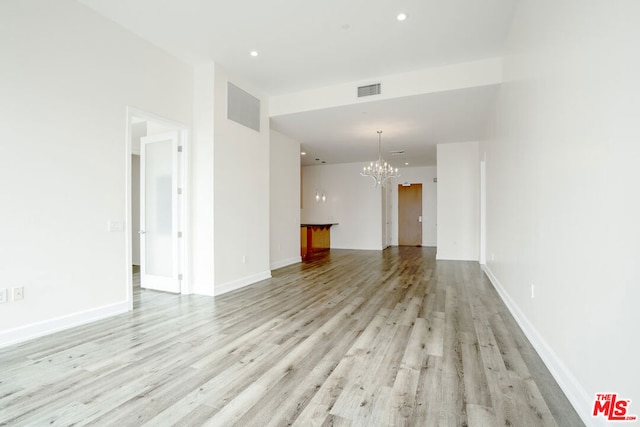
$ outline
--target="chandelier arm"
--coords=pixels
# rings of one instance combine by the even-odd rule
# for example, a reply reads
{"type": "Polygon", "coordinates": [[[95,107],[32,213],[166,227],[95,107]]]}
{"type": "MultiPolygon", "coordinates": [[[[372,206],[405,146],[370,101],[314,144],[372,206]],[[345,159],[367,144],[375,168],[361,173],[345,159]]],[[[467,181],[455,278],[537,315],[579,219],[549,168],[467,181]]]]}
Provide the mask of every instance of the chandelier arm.
{"type": "Polygon", "coordinates": [[[374,181],[374,188],[380,187],[386,187],[387,183],[393,179],[399,176],[397,169],[395,169],[383,159],[381,148],[381,137],[382,131],[377,131],[379,136],[378,149],[379,156],[376,162],[371,162],[369,166],[365,166],[360,174],[363,176],[370,176],[374,181]]]}

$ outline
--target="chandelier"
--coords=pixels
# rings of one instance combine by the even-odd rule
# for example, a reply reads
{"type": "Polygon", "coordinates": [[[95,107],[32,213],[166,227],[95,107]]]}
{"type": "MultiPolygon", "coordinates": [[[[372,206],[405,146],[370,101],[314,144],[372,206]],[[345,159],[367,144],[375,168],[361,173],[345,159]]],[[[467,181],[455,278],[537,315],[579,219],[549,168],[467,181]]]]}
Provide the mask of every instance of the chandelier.
{"type": "Polygon", "coordinates": [[[396,167],[395,169],[389,164],[383,160],[381,152],[381,138],[382,130],[377,131],[379,138],[379,142],[378,147],[379,157],[376,162],[371,162],[368,166],[364,166],[360,175],[373,178],[375,182],[374,187],[376,188],[381,186],[385,188],[389,181],[400,176],[396,167]]]}

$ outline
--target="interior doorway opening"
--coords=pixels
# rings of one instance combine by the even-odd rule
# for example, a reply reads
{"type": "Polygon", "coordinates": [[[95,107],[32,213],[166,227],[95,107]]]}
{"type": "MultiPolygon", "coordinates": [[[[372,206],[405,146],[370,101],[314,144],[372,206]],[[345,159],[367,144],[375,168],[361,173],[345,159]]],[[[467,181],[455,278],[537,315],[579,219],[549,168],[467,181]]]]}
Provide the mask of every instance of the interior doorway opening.
{"type": "Polygon", "coordinates": [[[146,288],[164,290],[176,293],[191,293],[186,269],[188,258],[187,250],[188,234],[187,172],[188,128],[184,125],[137,109],[127,108],[127,173],[126,177],[127,195],[127,222],[125,227],[127,244],[127,266],[129,270],[127,292],[127,299],[133,309],[133,286],[145,285],[145,279],[149,277],[149,266],[155,260],[158,265],[158,247],[162,248],[162,242],[171,239],[171,253],[167,256],[161,257],[161,263],[170,263],[170,275],[176,280],[177,286],[170,289],[148,286],[148,279],[146,288]],[[169,153],[172,149],[169,160],[160,160],[160,164],[168,164],[171,171],[162,170],[162,166],[158,167],[158,155],[148,153],[162,151],[169,153]],[[171,148],[159,150],[155,148],[165,144],[153,144],[153,150],[144,151],[154,143],[165,140],[161,135],[170,135],[171,148]],[[146,230],[149,226],[153,231],[150,236],[146,235],[146,230]],[[153,238],[152,243],[153,247],[149,248],[149,237],[153,238]],[[162,226],[154,228],[154,223],[162,226]]]}

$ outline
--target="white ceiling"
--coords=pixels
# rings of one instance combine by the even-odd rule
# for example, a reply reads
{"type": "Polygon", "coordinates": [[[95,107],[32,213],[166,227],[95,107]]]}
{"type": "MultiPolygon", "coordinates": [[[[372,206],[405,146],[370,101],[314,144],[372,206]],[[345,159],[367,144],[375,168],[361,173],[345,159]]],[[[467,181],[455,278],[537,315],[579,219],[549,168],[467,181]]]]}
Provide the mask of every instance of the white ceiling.
{"type": "Polygon", "coordinates": [[[323,161],[330,163],[339,163],[376,160],[378,156],[378,139],[377,130],[382,130],[382,145],[383,157],[395,167],[403,167],[406,161],[410,166],[435,165],[436,156],[435,143],[441,143],[478,140],[483,134],[497,90],[496,85],[385,100],[275,117],[271,119],[271,127],[302,142],[302,149],[308,154],[302,157],[303,165],[319,164],[323,161]],[[391,155],[388,151],[404,150],[405,154],[391,155]]]}
{"type": "MultiPolygon", "coordinates": [[[[443,65],[501,56],[516,0],[240,0],[230,1],[208,0],[78,0],[149,41],[193,65],[212,60],[271,96],[443,65]],[[395,19],[399,12],[406,12],[409,18],[402,23],[395,19]],[[257,57],[249,56],[251,49],[260,52],[257,57]]],[[[479,139],[496,89],[483,88],[411,97],[276,117],[273,126],[299,140],[311,156],[320,157],[328,163],[366,160],[376,157],[377,128],[383,128],[383,148],[404,148],[411,153],[411,165],[435,164],[433,143],[479,139]],[[352,138],[352,129],[358,126],[370,126],[371,140],[360,143],[352,138]]]]}

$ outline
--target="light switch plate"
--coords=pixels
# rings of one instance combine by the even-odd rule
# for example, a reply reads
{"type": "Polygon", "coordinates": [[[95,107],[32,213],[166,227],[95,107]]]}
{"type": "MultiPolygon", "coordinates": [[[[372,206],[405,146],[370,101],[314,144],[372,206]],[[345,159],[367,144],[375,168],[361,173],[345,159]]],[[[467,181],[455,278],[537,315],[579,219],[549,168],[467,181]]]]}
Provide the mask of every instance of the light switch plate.
{"type": "Polygon", "coordinates": [[[109,232],[123,232],[124,230],[124,222],[120,221],[110,220],[108,222],[108,228],[109,232]]]}
{"type": "Polygon", "coordinates": [[[7,303],[8,301],[8,291],[6,288],[2,288],[1,290],[0,288],[0,304],[7,303]]]}

